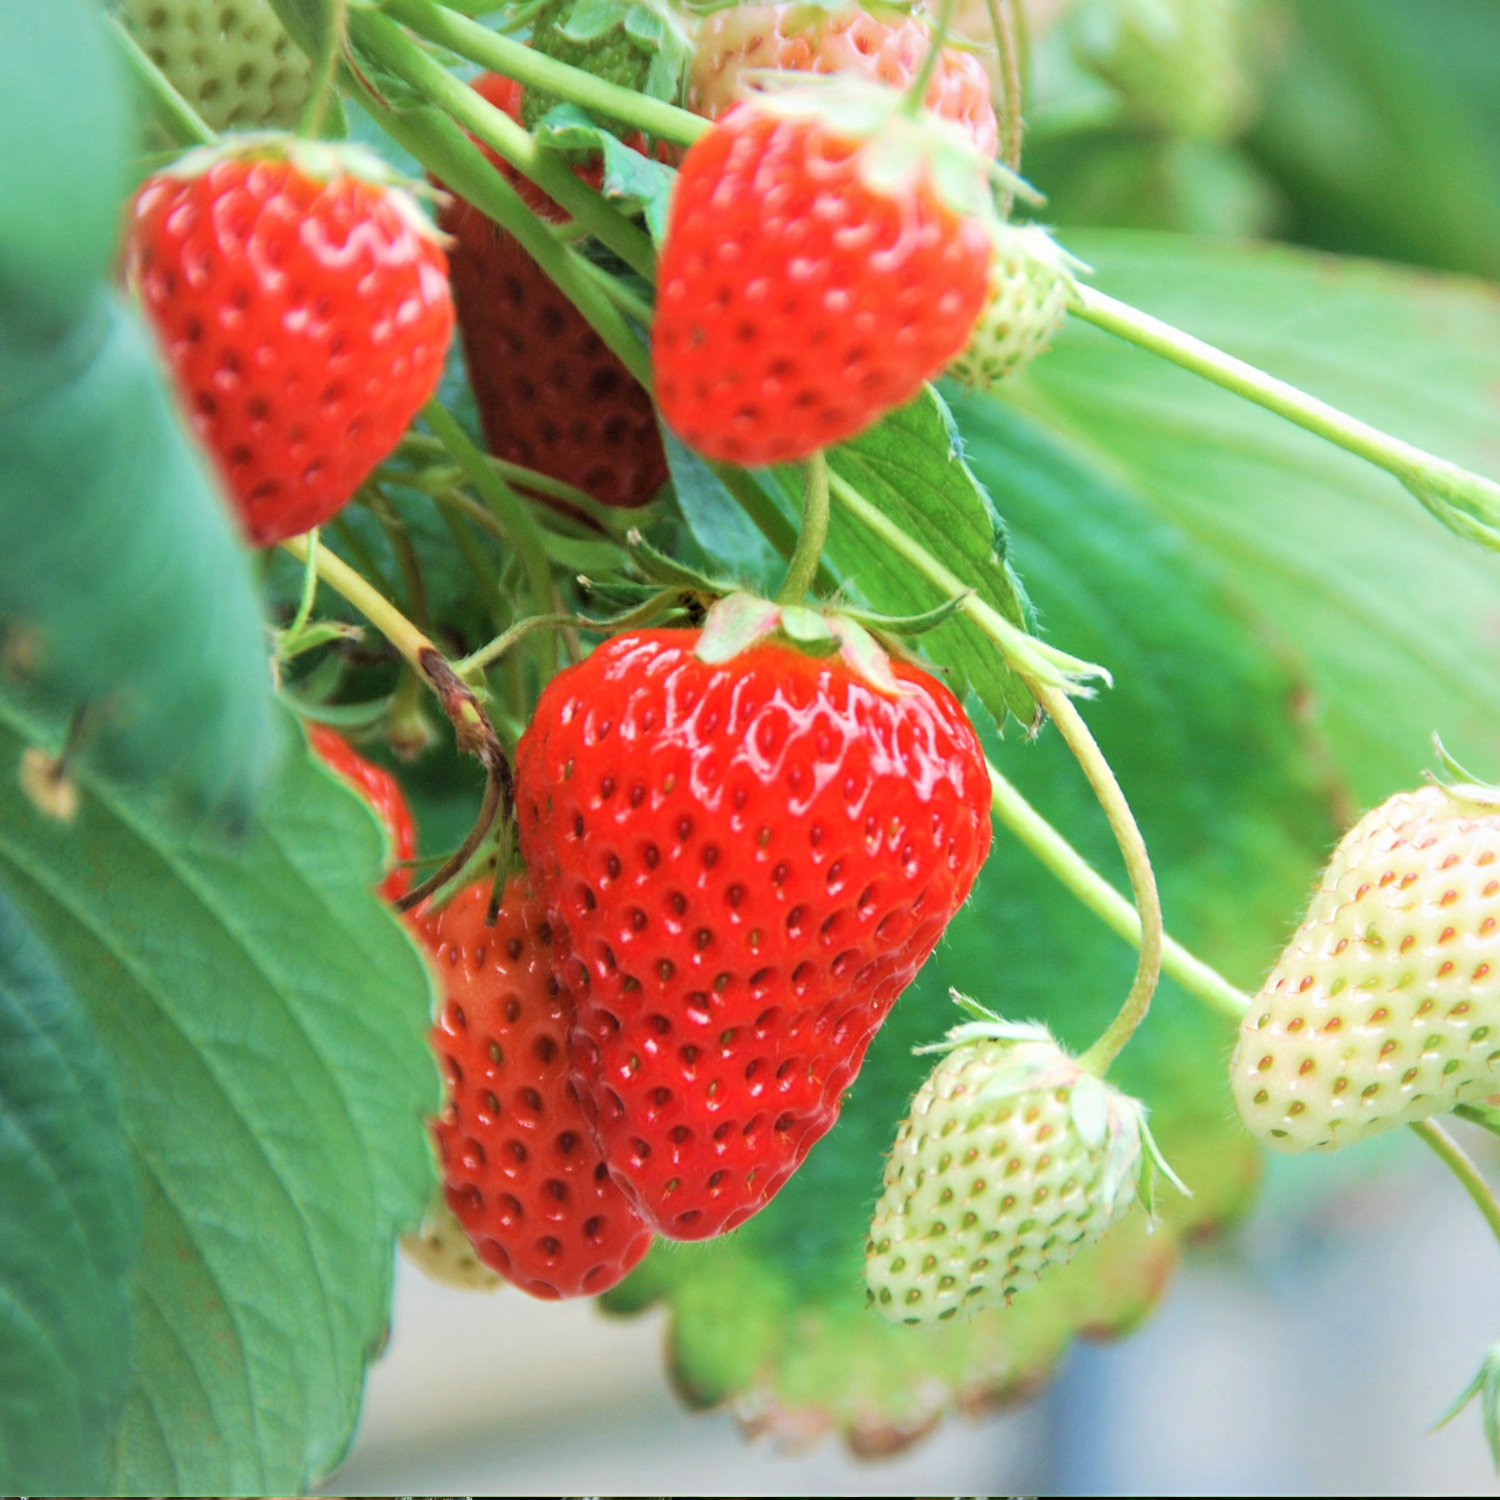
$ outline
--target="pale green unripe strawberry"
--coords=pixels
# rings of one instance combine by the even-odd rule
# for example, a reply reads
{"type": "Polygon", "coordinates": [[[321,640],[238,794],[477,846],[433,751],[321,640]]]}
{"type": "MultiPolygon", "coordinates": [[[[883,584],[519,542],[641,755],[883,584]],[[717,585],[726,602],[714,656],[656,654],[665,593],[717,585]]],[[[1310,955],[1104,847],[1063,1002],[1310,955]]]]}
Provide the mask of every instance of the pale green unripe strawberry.
{"type": "Polygon", "coordinates": [[[198,113],[215,131],[290,128],[296,125],[312,87],[311,63],[286,33],[268,0],[121,0],[119,18],[143,50],[198,113]]]}
{"type": "Polygon", "coordinates": [[[1150,126],[1190,138],[1217,140],[1228,138],[1244,123],[1249,106],[1249,85],[1241,60],[1245,23],[1243,0],[1091,0],[1074,17],[1075,50],[1082,64],[1119,90],[1133,114],[1150,126]]]}
{"type": "Polygon", "coordinates": [[[1067,316],[1073,283],[1073,261],[1041,226],[1001,223],[993,229],[994,246],[989,297],[961,354],[947,367],[946,374],[969,385],[987,390],[1022,368],[1047,348],[1067,316]]]}
{"type": "Polygon", "coordinates": [[[1135,1202],[1145,1160],[1159,1161],[1145,1123],[1145,1106],[1083,1069],[1042,1027],[990,1019],[957,1026],[948,1035],[948,1050],[917,1094],[893,1146],[865,1252],[869,1301],[892,1322],[927,1323],[1009,1302],[1013,1295],[1105,1233],[1135,1202]]]}
{"type": "Polygon", "coordinates": [[[1394,796],[1361,819],[1339,844],[1301,924],[1246,1014],[1230,1067],[1236,1105],[1249,1130],[1279,1151],[1331,1150],[1500,1090],[1500,813],[1489,788],[1467,785],[1450,789],[1436,786],[1394,796]]]}

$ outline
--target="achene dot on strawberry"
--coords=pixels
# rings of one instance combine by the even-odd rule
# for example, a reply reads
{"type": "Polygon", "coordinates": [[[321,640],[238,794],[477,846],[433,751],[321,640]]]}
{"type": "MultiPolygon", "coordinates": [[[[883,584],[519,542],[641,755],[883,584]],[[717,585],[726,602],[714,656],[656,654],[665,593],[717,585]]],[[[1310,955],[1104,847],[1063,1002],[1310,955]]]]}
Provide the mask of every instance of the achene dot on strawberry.
{"type": "Polygon", "coordinates": [[[435,1129],[447,1199],[483,1261],[532,1296],[548,1299],[592,1295],[613,1286],[644,1256],[653,1238],[603,1164],[569,1079],[566,1002],[550,969],[551,931],[541,905],[517,879],[507,886],[495,926],[486,925],[492,887],[486,880],[464,889],[447,907],[415,918],[416,933],[433,957],[444,999],[431,1039],[444,1071],[446,1103],[435,1129]]]}
{"type": "Polygon", "coordinates": [[[937,174],[924,166],[892,184],[875,166],[895,152],[907,165],[926,145],[902,133],[920,128],[889,109],[879,125],[854,128],[828,109],[835,85],[760,97],[732,109],[693,145],[682,162],[661,260],[652,353],[662,416],[684,442],[711,458],[749,466],[793,461],[856,434],[911,397],[962,350],[988,295],[991,241],[980,213],[955,208],[937,189],[937,174]]]}
{"type": "Polygon", "coordinates": [[[135,200],[128,245],[129,274],[156,329],[188,419],[216,463],[250,541],[263,547],[318,526],[339,510],[396,442],[438,383],[451,339],[453,315],[444,251],[409,196],[376,180],[382,169],[372,161],[370,178],[350,168],[364,158],[325,144],[263,143],[196,153],[146,181],[135,200]]]}
{"type": "Polygon", "coordinates": [[[949,690],[917,668],[893,661],[900,696],[883,695],[836,658],[815,659],[774,641],[712,666],[695,657],[699,631],[663,630],[618,635],[550,683],[516,752],[521,851],[558,930],[555,963],[577,1006],[571,1041],[575,1076],[609,1166],[657,1232],[676,1239],[701,1239],[732,1229],[765,1206],[835,1120],[872,1036],[960,907],[990,846],[989,779],[976,735],[949,690]]]}
{"type": "Polygon", "coordinates": [[[308,724],[308,738],[311,749],[327,766],[367,802],[385,831],[388,849],[387,874],[377,889],[382,898],[394,902],[406,895],[411,885],[411,870],[408,863],[416,856],[416,829],[400,784],[389,772],[361,756],[342,736],[326,725],[308,724]]]}

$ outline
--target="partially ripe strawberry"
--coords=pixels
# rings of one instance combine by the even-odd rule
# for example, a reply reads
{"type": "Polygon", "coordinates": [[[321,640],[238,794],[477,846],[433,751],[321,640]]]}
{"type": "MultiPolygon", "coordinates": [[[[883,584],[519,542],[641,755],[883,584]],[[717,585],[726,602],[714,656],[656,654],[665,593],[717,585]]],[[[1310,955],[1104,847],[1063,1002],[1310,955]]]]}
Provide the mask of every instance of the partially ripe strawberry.
{"type": "Polygon", "coordinates": [[[387,873],[377,892],[388,901],[395,902],[408,893],[411,883],[410,863],[416,857],[416,833],[414,823],[399,782],[390,773],[363,757],[338,733],[325,725],[310,723],[307,728],[310,747],[318,757],[368,803],[386,834],[388,851],[386,863],[387,873]]]}
{"type": "Polygon", "coordinates": [[[312,65],[282,26],[269,0],[123,0],[118,13],[121,22],[181,95],[214,131],[294,128],[312,90],[312,65]]]}
{"type": "MultiPolygon", "coordinates": [[[[904,90],[916,76],[934,39],[931,26],[922,18],[892,9],[876,15],[859,3],[827,7],[798,0],[772,4],[742,4],[716,10],[702,21],[695,35],[686,107],[713,120],[752,96],[751,70],[771,70],[850,75],[904,90]]],[[[925,100],[926,109],[967,131],[982,156],[994,157],[998,133],[989,80],[981,63],[972,53],[946,46],[938,59],[925,100]]]]}
{"type": "Polygon", "coordinates": [[[1007,1303],[1052,1265],[1062,1265],[1121,1218],[1134,1202],[1149,1139],[1143,1105],[1086,1071],[1058,1046],[1045,1027],[988,1020],[961,1025],[950,1032],[949,1049],[920,1089],[899,1131],[885,1171],[884,1191],[873,1216],[865,1255],[869,1301],[892,1322],[928,1323],[1007,1303]]]}
{"type": "Polygon", "coordinates": [[[996,225],[988,299],[961,354],[949,365],[946,373],[966,384],[987,390],[1021,369],[1047,348],[1067,316],[1073,280],[1067,257],[1041,226],[996,225]]]}
{"type": "Polygon", "coordinates": [[[444,251],[409,195],[387,184],[387,170],[365,152],[320,143],[254,138],[248,142],[191,153],[172,168],[148,178],[135,199],[127,249],[130,278],[156,328],[188,419],[215,461],[251,542],[263,547],[319,525],[337,512],[396,443],[441,376],[454,322],[444,251]]]}
{"type": "Polygon", "coordinates": [[[435,1127],[447,1200],[484,1262],[531,1295],[549,1299],[596,1294],[617,1283],[645,1255],[653,1237],[612,1179],[591,1138],[567,1072],[567,1004],[550,972],[551,929],[541,907],[520,880],[508,884],[495,925],[486,925],[492,887],[485,881],[468,887],[442,910],[415,918],[417,934],[434,959],[444,1000],[431,1038],[446,1080],[446,1105],[435,1127]]]}
{"type": "Polygon", "coordinates": [[[1280,1151],[1332,1150],[1498,1091],[1500,1054],[1500,816],[1487,789],[1430,787],[1392,797],[1361,819],[1340,842],[1299,928],[1246,1013],[1230,1067],[1234,1099],[1246,1126],[1267,1145],[1280,1151]]]}
{"type": "Polygon", "coordinates": [[[990,845],[989,784],[980,743],[951,692],[920,669],[892,660],[891,691],[873,686],[841,656],[814,658],[775,638],[713,663],[700,658],[702,632],[658,629],[617,636],[551,681],[518,748],[516,770],[521,850],[558,932],[557,969],[577,1004],[571,1044],[576,1079],[610,1168],[659,1234],[701,1240],[736,1227],[766,1204],[835,1120],[873,1034],[964,901],[990,845]]]}
{"type": "Polygon", "coordinates": [[[910,398],[963,348],[987,297],[990,256],[983,171],[976,152],[939,126],[910,120],[877,92],[834,84],[763,96],[733,108],[689,150],[679,173],[662,257],[652,346],[657,396],[664,419],[687,444],[712,458],[750,466],[792,461],[858,433],[910,398]]]}
{"type": "MultiPolygon", "coordinates": [[[[439,224],[455,238],[449,253],[453,295],[469,374],[488,448],[497,457],[534,469],[583,490],[605,506],[632,507],[649,503],[667,480],[667,466],[652,400],[599,335],[514,238],[465,201],[456,199],[442,210],[439,224]]],[[[473,85],[491,103],[515,116],[520,108],[520,87],[497,75],[485,75],[473,85]]],[[[556,204],[492,153],[486,152],[537,212],[550,219],[563,217],[556,204]]],[[[597,161],[577,175],[597,186],[603,166],[597,161]]]]}

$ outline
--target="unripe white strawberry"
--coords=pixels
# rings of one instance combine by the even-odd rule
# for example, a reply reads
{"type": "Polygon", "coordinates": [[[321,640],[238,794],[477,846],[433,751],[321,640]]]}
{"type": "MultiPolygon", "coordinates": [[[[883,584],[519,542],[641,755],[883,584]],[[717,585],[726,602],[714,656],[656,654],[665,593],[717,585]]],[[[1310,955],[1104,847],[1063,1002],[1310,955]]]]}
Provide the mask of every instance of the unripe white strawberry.
{"type": "Polygon", "coordinates": [[[1223,140],[1243,125],[1250,104],[1249,84],[1241,62],[1244,0],[1094,0],[1080,9],[1074,20],[1075,50],[1082,64],[1119,90],[1132,112],[1149,126],[1196,139],[1223,140]]]}
{"type": "Polygon", "coordinates": [[[1470,784],[1398,794],[1367,814],[1340,842],[1300,926],[1245,1016],[1230,1066],[1236,1105],[1249,1130],[1279,1151],[1331,1150],[1495,1092],[1500,1086],[1500,816],[1489,788],[1470,784]]]}
{"type": "Polygon", "coordinates": [[[964,351],[947,367],[947,374],[969,385],[987,390],[1025,366],[1048,346],[1067,316],[1073,281],[1073,261],[1041,226],[1002,224],[995,227],[989,298],[971,333],[964,351]]]}
{"type": "MultiPolygon", "coordinates": [[[[1146,1156],[1160,1164],[1145,1123],[1145,1106],[1083,1069],[1040,1025],[1008,1023],[992,1016],[951,1029],[944,1056],[918,1092],[892,1150],[866,1247],[868,1300],[893,1322],[928,1323],[1004,1303],[1051,1265],[1064,1263],[1086,1244],[1101,1237],[1135,1202],[1146,1156]]],[[[972,1014],[981,1008],[954,995],[972,1014]]]]}
{"type": "Polygon", "coordinates": [[[434,1194],[419,1229],[400,1238],[400,1245],[405,1256],[433,1281],[465,1291],[494,1291],[503,1284],[503,1278],[480,1259],[462,1224],[439,1189],[434,1194]]]}
{"type": "Polygon", "coordinates": [[[207,123],[216,131],[289,128],[295,125],[312,87],[312,65],[286,32],[268,0],[121,0],[119,18],[141,47],[207,123]]]}

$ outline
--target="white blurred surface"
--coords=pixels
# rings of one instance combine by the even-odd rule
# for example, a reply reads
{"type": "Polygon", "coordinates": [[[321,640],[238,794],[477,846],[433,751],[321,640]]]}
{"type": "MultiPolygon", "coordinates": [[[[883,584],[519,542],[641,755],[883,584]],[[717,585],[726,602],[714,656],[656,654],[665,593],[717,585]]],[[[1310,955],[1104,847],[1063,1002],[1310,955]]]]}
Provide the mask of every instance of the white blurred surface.
{"type": "Polygon", "coordinates": [[[1472,1207],[1438,1165],[1397,1138],[1386,1151],[1393,1163],[1377,1178],[1363,1180],[1349,1157],[1279,1163],[1263,1208],[1231,1241],[1194,1252],[1154,1318],[1132,1338],[1107,1347],[1080,1346],[1048,1395],[1029,1408],[975,1425],[956,1419],[898,1460],[858,1463],[831,1440],[795,1457],[742,1441],[727,1413],[686,1414],[661,1373],[662,1314],[614,1322],[582,1304],[538,1304],[509,1289],[481,1297],[438,1288],[404,1265],[398,1280],[392,1344],[371,1378],[364,1425],[348,1463],[325,1487],[338,1494],[985,1494],[1500,1494],[1473,1410],[1436,1435],[1426,1430],[1472,1374],[1485,1347],[1500,1338],[1500,1252],[1472,1207]]]}

